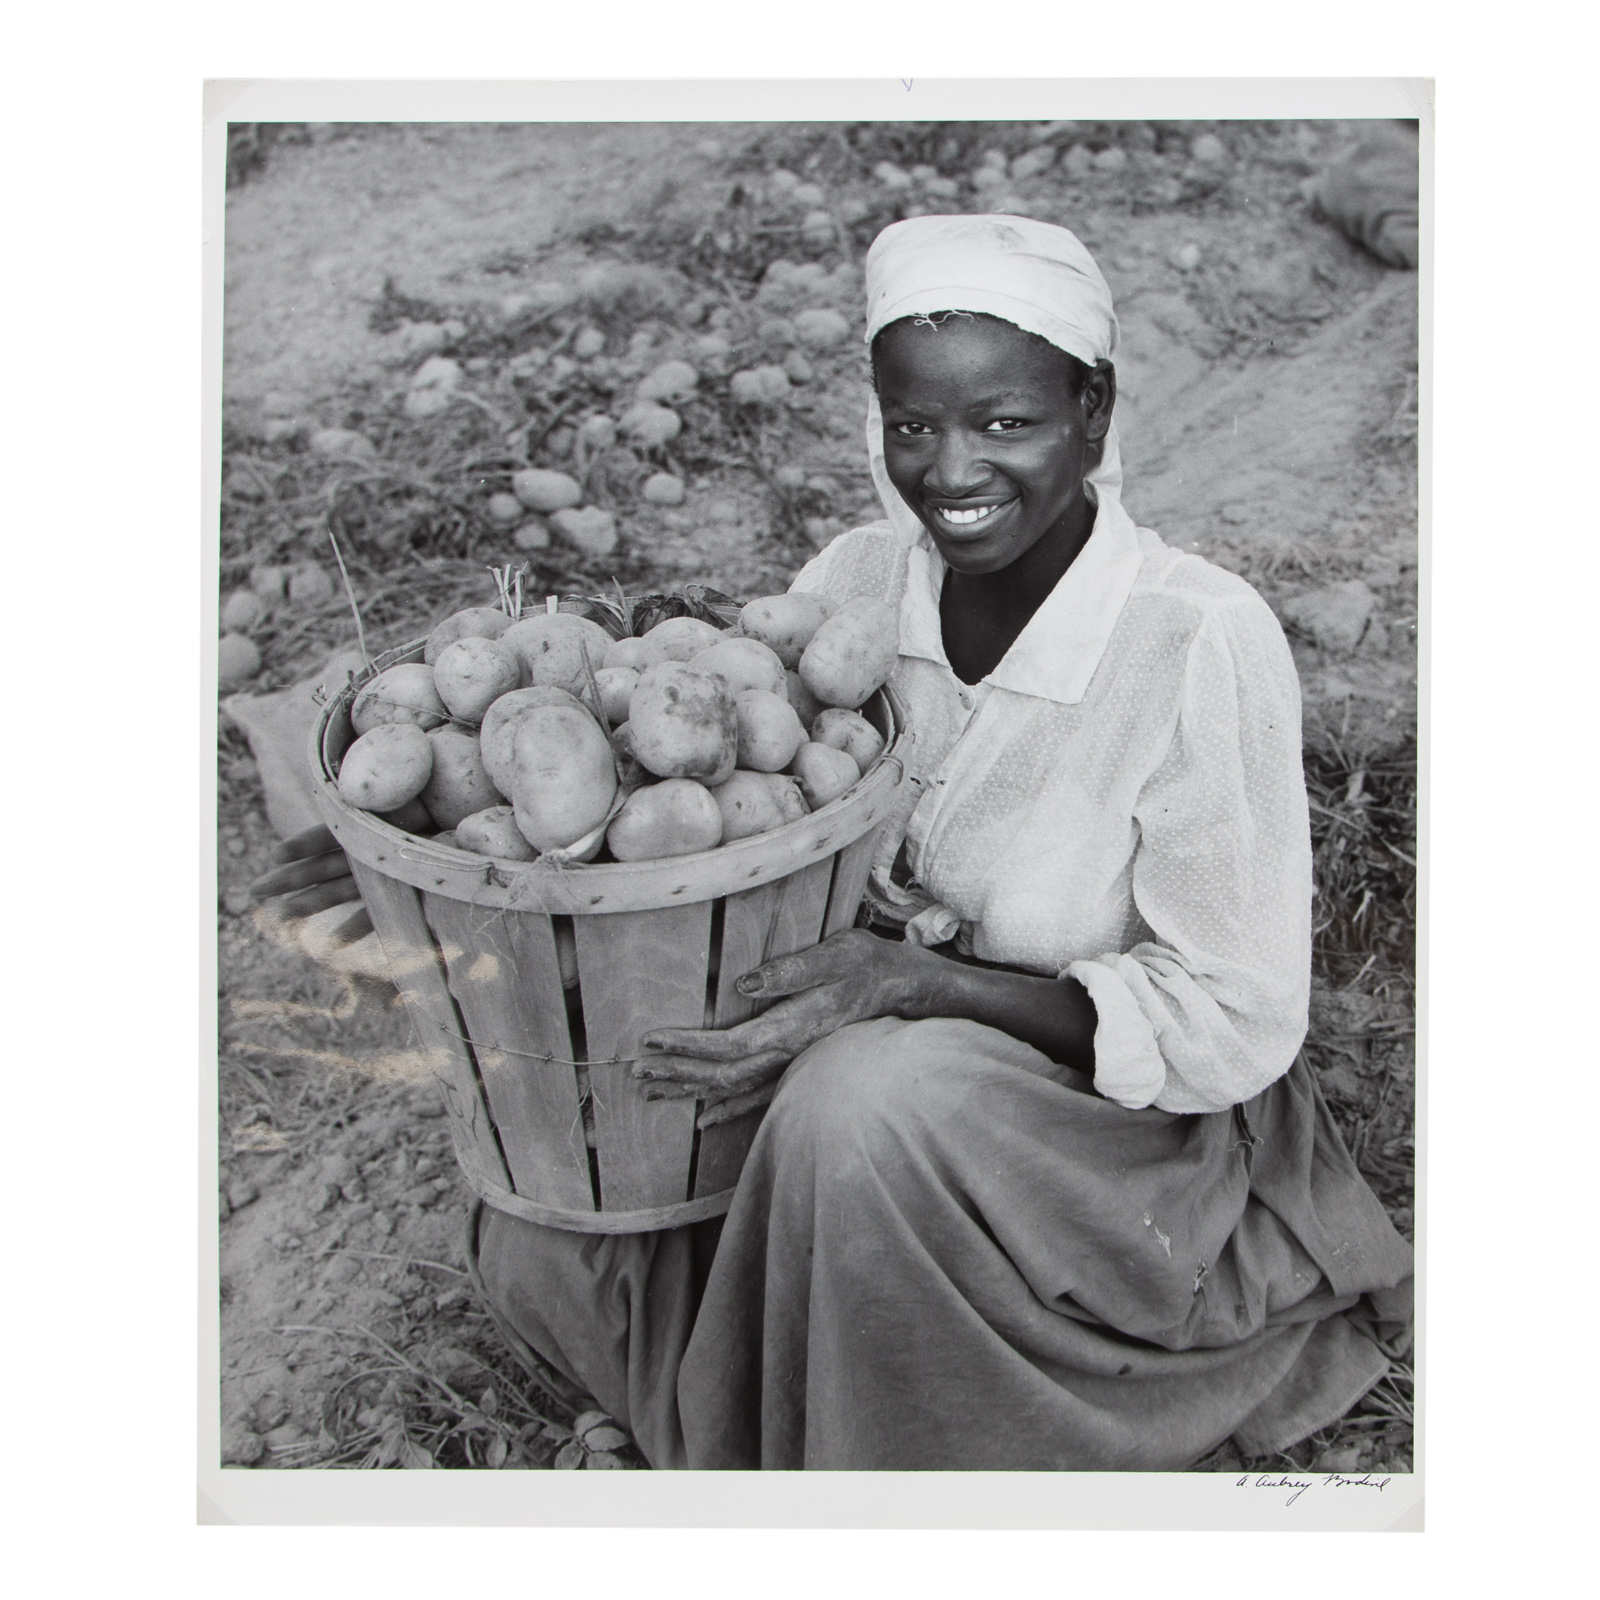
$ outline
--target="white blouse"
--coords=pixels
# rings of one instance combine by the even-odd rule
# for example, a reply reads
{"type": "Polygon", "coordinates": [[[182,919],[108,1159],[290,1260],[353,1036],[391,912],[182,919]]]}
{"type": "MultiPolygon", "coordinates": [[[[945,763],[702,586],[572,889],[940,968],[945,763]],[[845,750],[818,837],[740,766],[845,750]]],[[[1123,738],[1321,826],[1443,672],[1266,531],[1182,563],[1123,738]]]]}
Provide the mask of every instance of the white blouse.
{"type": "Polygon", "coordinates": [[[946,567],[925,530],[908,535],[881,521],[840,536],[802,570],[791,587],[845,599],[868,593],[900,608],[900,657],[892,682],[908,704],[912,733],[902,811],[883,838],[872,880],[875,899],[900,904],[909,939],[931,945],[952,938],[977,957],[1080,981],[1097,1007],[1095,1087],[1125,1107],[1208,1113],[1254,1097],[1288,1070],[1306,1034],[1311,944],[1311,849],[1301,757],[1300,693],[1290,652],[1271,609],[1245,581],[1136,527],[1118,504],[1101,509],[1092,537],[993,672],[970,689],[953,674],[943,647],[938,603],[946,567]],[[903,840],[914,881],[908,890],[892,883],[889,871],[903,840]]]}

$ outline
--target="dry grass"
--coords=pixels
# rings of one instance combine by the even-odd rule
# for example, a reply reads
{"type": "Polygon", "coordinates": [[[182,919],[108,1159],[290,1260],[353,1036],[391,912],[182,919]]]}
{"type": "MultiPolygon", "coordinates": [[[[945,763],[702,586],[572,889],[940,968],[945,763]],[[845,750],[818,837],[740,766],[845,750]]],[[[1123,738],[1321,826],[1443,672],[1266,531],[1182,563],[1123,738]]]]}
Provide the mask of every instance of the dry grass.
{"type": "Polygon", "coordinates": [[[322,1434],[299,1448],[300,1460],[273,1464],[367,1469],[468,1468],[636,1468],[643,1464],[625,1434],[598,1407],[572,1405],[536,1384],[508,1356],[504,1342],[466,1289],[454,1289],[430,1301],[426,1319],[402,1323],[387,1336],[373,1329],[286,1324],[280,1331],[326,1338],[340,1351],[329,1365],[346,1370],[326,1392],[322,1434]]]}
{"type": "Polygon", "coordinates": [[[1353,1156],[1406,1236],[1412,1235],[1415,1113],[1416,770],[1414,741],[1409,741],[1378,763],[1353,763],[1334,747],[1308,753],[1306,765],[1314,850],[1314,994],[1312,1032],[1305,1047],[1353,1156]]]}

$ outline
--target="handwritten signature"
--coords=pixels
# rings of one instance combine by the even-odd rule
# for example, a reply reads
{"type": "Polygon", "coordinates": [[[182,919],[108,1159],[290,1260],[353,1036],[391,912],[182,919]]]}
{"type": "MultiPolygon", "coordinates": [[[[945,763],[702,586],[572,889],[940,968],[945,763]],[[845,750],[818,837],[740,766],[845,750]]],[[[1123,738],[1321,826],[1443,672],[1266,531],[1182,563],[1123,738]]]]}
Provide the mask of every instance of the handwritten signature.
{"type": "Polygon", "coordinates": [[[1236,1480],[1236,1488],[1284,1491],[1288,1494],[1283,1504],[1292,1505],[1304,1493],[1314,1488],[1329,1489],[1363,1488],[1381,1491],[1388,1487],[1392,1479],[1387,1475],[1369,1473],[1352,1476],[1336,1473],[1299,1477],[1286,1474],[1243,1475],[1236,1480]]]}

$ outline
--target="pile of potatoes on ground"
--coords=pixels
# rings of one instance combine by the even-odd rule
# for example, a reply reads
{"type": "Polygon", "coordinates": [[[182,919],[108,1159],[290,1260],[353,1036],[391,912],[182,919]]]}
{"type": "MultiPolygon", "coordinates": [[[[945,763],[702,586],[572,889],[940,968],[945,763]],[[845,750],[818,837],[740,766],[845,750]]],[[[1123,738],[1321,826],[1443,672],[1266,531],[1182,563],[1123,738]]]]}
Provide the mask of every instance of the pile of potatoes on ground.
{"type": "Polygon", "coordinates": [[[880,755],[884,739],[858,710],[887,679],[898,655],[898,618],[886,604],[866,597],[839,604],[817,594],[788,593],[750,601],[729,631],[692,616],[671,617],[638,636],[616,638],[589,617],[556,610],[518,619],[484,606],[457,612],[434,627],[421,661],[392,666],[358,690],[350,711],[355,738],[340,764],[337,789],[344,800],[415,834],[443,830],[434,841],[501,860],[526,861],[557,851],[563,860],[648,860],[703,851],[798,820],[848,792],[880,755]]]}

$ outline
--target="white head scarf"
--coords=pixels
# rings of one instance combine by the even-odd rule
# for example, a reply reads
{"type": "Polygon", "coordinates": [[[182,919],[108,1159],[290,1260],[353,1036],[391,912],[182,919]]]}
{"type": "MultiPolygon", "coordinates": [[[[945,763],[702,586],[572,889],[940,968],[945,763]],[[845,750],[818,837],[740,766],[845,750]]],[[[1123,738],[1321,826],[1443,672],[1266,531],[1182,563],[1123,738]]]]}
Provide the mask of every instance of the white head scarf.
{"type": "MultiPolygon", "coordinates": [[[[1118,326],[1108,285],[1087,249],[1070,230],[1024,217],[1001,215],[921,216],[892,224],[877,235],[866,260],[867,342],[892,321],[949,310],[989,314],[1041,337],[1090,366],[1100,359],[1112,360],[1118,344],[1118,326]]],[[[884,461],[881,414],[875,393],[868,402],[867,441],[873,481],[890,522],[909,536],[923,527],[889,480],[884,461]]],[[[1085,478],[1087,496],[1103,510],[1120,507],[1122,472],[1117,431],[1114,420],[1103,443],[1100,462],[1085,478]]]]}

